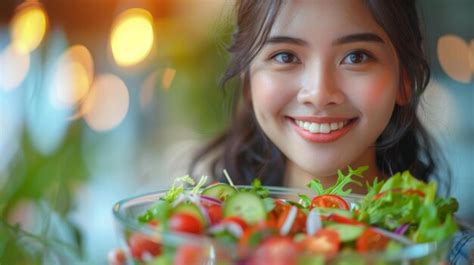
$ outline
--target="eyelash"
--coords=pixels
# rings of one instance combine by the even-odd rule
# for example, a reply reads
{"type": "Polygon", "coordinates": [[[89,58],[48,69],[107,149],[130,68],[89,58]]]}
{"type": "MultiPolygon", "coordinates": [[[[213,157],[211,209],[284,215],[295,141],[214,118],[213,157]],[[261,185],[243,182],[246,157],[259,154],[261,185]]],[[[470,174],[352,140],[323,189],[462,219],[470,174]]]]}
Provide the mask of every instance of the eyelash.
{"type": "Polygon", "coordinates": [[[283,52],[279,52],[271,56],[271,59],[275,61],[280,64],[297,64],[300,62],[297,56],[291,52],[285,51],[281,51],[283,52]],[[290,62],[285,62],[281,60],[278,60],[278,56],[279,57],[283,55],[286,55],[290,57],[290,62]]]}
{"type": "Polygon", "coordinates": [[[356,51],[352,51],[345,56],[342,60],[341,64],[352,64],[352,65],[365,63],[374,59],[374,58],[369,52],[362,50],[354,50],[356,51]],[[345,61],[350,59],[351,55],[352,57],[354,55],[364,56],[361,62],[345,62],[345,61]]]}
{"type": "MultiPolygon", "coordinates": [[[[376,59],[372,56],[370,52],[362,50],[355,50],[350,52],[342,59],[341,64],[348,64],[353,65],[365,63],[374,59],[376,59]],[[363,57],[361,62],[346,62],[345,61],[350,59],[352,55],[358,55],[363,57]]],[[[296,64],[300,63],[300,61],[296,55],[294,53],[286,51],[282,51],[275,54],[271,56],[271,59],[275,61],[280,64],[296,64]],[[289,56],[290,58],[290,62],[286,62],[281,60],[277,58],[284,55],[289,56]]]]}

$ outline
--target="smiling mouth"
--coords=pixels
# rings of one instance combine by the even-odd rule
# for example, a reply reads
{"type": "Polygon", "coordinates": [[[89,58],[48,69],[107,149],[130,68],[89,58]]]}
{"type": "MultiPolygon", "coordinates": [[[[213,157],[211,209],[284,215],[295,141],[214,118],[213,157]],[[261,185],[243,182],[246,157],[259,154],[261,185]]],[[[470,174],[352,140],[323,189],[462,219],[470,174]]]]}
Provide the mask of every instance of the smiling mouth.
{"type": "Polygon", "coordinates": [[[343,121],[327,123],[321,123],[311,122],[299,120],[294,119],[295,124],[302,129],[313,134],[328,134],[334,131],[336,131],[342,129],[346,126],[354,121],[356,119],[348,119],[343,121]]]}

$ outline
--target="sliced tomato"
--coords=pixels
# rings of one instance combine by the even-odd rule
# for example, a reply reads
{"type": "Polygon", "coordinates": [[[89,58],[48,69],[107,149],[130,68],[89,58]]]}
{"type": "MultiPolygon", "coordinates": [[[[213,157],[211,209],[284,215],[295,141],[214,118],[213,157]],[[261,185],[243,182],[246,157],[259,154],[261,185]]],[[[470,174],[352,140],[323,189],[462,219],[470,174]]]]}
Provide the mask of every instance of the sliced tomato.
{"type": "Polygon", "coordinates": [[[175,255],[173,265],[196,265],[205,264],[204,255],[203,256],[204,251],[201,247],[192,245],[180,245],[177,249],[175,255]]]}
{"type": "Polygon", "coordinates": [[[327,221],[332,221],[338,223],[356,225],[365,225],[364,223],[356,220],[336,214],[331,214],[327,217],[327,221]]]}
{"type": "Polygon", "coordinates": [[[386,247],[389,242],[390,239],[371,228],[369,228],[364,231],[361,236],[357,239],[356,244],[356,249],[357,251],[362,253],[374,251],[381,251],[385,250],[386,247]]]}
{"type": "Polygon", "coordinates": [[[338,232],[332,229],[323,228],[318,231],[315,235],[307,237],[300,242],[302,248],[312,254],[323,255],[329,257],[331,257],[337,254],[340,248],[341,243],[340,242],[340,238],[338,232]]]}
{"type": "Polygon", "coordinates": [[[210,223],[213,224],[219,223],[222,219],[222,208],[220,205],[214,204],[207,207],[207,210],[210,221],[210,223]]]}
{"type": "Polygon", "coordinates": [[[150,238],[140,233],[135,233],[130,236],[128,242],[129,248],[131,253],[134,258],[139,261],[143,261],[148,256],[155,257],[161,253],[161,245],[155,242],[150,238]]]}
{"type": "Polygon", "coordinates": [[[269,264],[276,265],[292,265],[296,264],[297,258],[300,251],[299,247],[292,239],[288,237],[279,236],[275,236],[269,238],[259,245],[251,257],[250,264],[255,265],[265,265],[269,264]]]}
{"type": "Polygon", "coordinates": [[[222,221],[222,223],[234,223],[240,226],[242,230],[243,231],[244,231],[248,228],[248,224],[241,218],[237,216],[231,216],[224,218],[222,221]]]}
{"type": "Polygon", "coordinates": [[[194,216],[190,214],[182,212],[180,212],[172,215],[168,221],[169,227],[171,231],[189,233],[198,234],[202,234],[203,232],[203,226],[201,222],[194,216]]]}
{"type": "Polygon", "coordinates": [[[291,222],[291,226],[288,232],[288,235],[293,235],[299,232],[304,232],[304,230],[306,226],[306,218],[307,218],[306,214],[295,206],[289,206],[291,207],[287,207],[279,217],[277,223],[278,228],[281,230],[281,229],[287,222],[291,222]],[[295,211],[291,209],[296,209],[296,214],[294,216],[290,216],[290,212],[295,211]]]}
{"type": "Polygon", "coordinates": [[[349,205],[341,196],[330,194],[324,194],[326,195],[315,196],[312,200],[311,204],[311,208],[317,207],[326,208],[337,208],[346,210],[350,210],[349,205]]]}

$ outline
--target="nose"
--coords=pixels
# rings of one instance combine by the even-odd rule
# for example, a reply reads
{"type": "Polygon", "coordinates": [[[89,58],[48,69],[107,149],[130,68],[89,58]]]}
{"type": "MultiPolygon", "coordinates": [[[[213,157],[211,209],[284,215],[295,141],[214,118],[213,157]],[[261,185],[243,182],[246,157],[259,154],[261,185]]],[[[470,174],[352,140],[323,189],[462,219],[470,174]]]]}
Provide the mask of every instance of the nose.
{"type": "Polygon", "coordinates": [[[329,106],[342,104],[345,99],[345,95],[342,90],[338,86],[334,74],[329,68],[317,67],[317,68],[307,72],[303,79],[300,90],[297,95],[298,102],[307,105],[313,105],[317,109],[323,109],[329,106]]]}

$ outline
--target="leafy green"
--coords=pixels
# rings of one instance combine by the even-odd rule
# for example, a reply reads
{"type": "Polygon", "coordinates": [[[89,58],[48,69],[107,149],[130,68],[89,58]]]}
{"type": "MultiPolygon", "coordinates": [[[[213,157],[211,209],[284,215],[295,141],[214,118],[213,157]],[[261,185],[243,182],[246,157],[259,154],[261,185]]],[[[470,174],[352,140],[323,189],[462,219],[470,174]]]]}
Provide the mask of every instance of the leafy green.
{"type": "MultiPolygon", "coordinates": [[[[362,173],[368,169],[368,166],[363,166],[356,169],[355,170],[348,166],[348,174],[346,175],[340,170],[338,170],[337,175],[338,177],[335,185],[326,189],[325,190],[321,183],[318,179],[312,179],[307,186],[314,191],[319,195],[329,194],[333,194],[341,196],[345,196],[351,193],[351,189],[344,190],[344,188],[347,184],[354,183],[361,185],[360,182],[356,181],[351,178],[354,176],[363,177],[362,173]]],[[[301,198],[304,200],[306,199],[301,198]]]]}
{"type": "Polygon", "coordinates": [[[170,203],[174,201],[180,194],[182,194],[185,188],[184,185],[186,183],[190,185],[195,185],[195,181],[188,175],[185,176],[176,178],[173,183],[171,188],[168,191],[163,197],[164,200],[170,203]]]}
{"type": "Polygon", "coordinates": [[[252,192],[256,194],[260,197],[262,198],[266,198],[269,197],[270,193],[268,189],[263,186],[260,180],[261,179],[254,179],[251,184],[251,188],[248,188],[240,189],[240,191],[247,191],[252,192]]]}
{"type": "Polygon", "coordinates": [[[394,230],[405,224],[409,224],[408,237],[416,242],[428,242],[441,240],[447,238],[457,231],[457,226],[452,217],[458,206],[457,201],[453,198],[436,198],[436,182],[425,183],[412,176],[408,170],[391,176],[387,181],[375,181],[372,185],[368,185],[368,193],[360,203],[358,220],[390,230],[394,230]]]}

